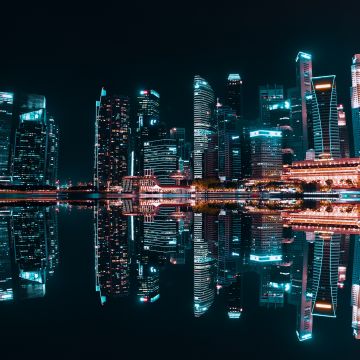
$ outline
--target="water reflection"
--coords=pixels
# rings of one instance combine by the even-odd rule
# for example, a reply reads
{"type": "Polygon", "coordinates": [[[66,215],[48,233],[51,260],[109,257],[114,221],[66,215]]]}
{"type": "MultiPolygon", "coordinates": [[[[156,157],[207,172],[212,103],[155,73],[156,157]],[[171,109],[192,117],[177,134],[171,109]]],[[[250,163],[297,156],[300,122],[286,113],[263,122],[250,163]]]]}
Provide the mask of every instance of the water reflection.
{"type": "Polygon", "coordinates": [[[46,284],[49,278],[53,275],[58,263],[58,257],[59,253],[58,244],[57,213],[55,207],[33,206],[14,206],[16,207],[2,208],[0,213],[0,300],[4,301],[42,297],[46,294],[46,284]]]}
{"type": "MultiPolygon", "coordinates": [[[[346,290],[347,284],[351,282],[352,320],[348,319],[355,338],[360,339],[360,207],[355,204],[320,203],[304,204],[297,202],[256,203],[247,201],[223,204],[214,202],[194,203],[180,199],[166,202],[147,200],[139,202],[112,200],[89,203],[93,212],[95,268],[95,290],[101,305],[121,299],[151,307],[153,303],[161,304],[162,280],[171,267],[186,267],[191,269],[193,296],[191,300],[194,318],[205,317],[213,311],[220,311],[232,321],[242,321],[248,311],[248,299],[256,297],[257,306],[268,312],[274,312],[286,307],[292,307],[297,316],[292,319],[294,332],[299,341],[310,340],[317,328],[317,317],[335,318],[345,304],[338,301],[339,295],[346,290]]],[[[59,257],[57,219],[59,208],[68,204],[50,206],[25,204],[21,205],[3,206],[0,211],[0,300],[5,301],[43,297],[46,292],[46,284],[57,269],[59,257]]],[[[180,288],[184,285],[185,279],[175,285],[180,288]]]]}

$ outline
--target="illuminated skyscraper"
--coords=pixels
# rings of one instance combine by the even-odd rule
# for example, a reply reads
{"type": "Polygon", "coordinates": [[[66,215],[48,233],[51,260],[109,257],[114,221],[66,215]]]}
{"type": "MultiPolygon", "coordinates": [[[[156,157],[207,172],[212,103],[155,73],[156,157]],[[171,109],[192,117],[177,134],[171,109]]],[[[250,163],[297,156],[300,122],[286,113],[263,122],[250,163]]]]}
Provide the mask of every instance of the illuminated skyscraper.
{"type": "Polygon", "coordinates": [[[283,85],[273,85],[259,86],[259,97],[260,119],[261,125],[268,127],[270,126],[270,116],[269,112],[272,105],[284,99],[283,85]]]}
{"type": "Polygon", "coordinates": [[[127,218],[123,216],[121,207],[117,204],[109,204],[102,206],[96,205],[94,214],[95,248],[96,280],[96,290],[100,293],[100,298],[102,305],[106,302],[108,298],[126,296],[129,292],[130,274],[127,223],[127,218]]]}
{"type": "Polygon", "coordinates": [[[255,131],[250,131],[251,151],[251,156],[252,178],[280,178],[282,171],[282,135],[281,131],[273,130],[257,130],[255,131]]]}
{"type": "Polygon", "coordinates": [[[49,185],[55,185],[58,178],[58,166],[59,144],[59,129],[53,117],[49,117],[47,123],[47,143],[46,162],[47,160],[46,169],[47,174],[46,179],[46,183],[49,185]]]}
{"type": "Polygon", "coordinates": [[[152,141],[144,142],[144,171],[149,171],[158,178],[161,185],[175,185],[175,180],[169,177],[178,170],[178,152],[177,141],[174,139],[162,139],[152,141]]]}
{"type": "Polygon", "coordinates": [[[294,98],[293,103],[294,107],[292,116],[294,117],[293,122],[302,125],[298,127],[294,125],[294,129],[296,138],[300,139],[299,144],[302,145],[301,154],[297,155],[297,160],[301,160],[305,159],[305,154],[308,149],[313,147],[313,136],[311,112],[312,112],[311,101],[312,91],[311,87],[312,69],[312,55],[304,52],[299,52],[295,60],[296,64],[296,83],[297,93],[296,95],[297,99],[294,98]]]}
{"type": "Polygon", "coordinates": [[[354,337],[357,339],[360,339],[360,238],[358,234],[354,236],[355,239],[353,261],[352,287],[351,303],[352,307],[352,325],[354,337]]]}
{"type": "Polygon", "coordinates": [[[230,180],[236,180],[241,178],[241,132],[240,127],[238,124],[240,120],[236,113],[232,108],[218,104],[216,111],[218,135],[218,172],[219,178],[223,181],[230,180]]]}
{"type": "Polygon", "coordinates": [[[10,161],[11,157],[11,132],[14,125],[13,117],[14,107],[14,94],[9,92],[0,92],[0,182],[10,182],[10,171],[11,165],[10,161]]]}
{"type": "Polygon", "coordinates": [[[348,128],[347,126],[346,115],[344,111],[343,105],[340,104],[337,108],[338,112],[338,124],[339,128],[340,146],[340,154],[341,158],[346,158],[350,157],[349,138],[348,128]]]}
{"type": "Polygon", "coordinates": [[[227,92],[226,105],[233,109],[237,117],[243,117],[243,82],[239,74],[229,74],[227,81],[227,92]]]}
{"type": "Polygon", "coordinates": [[[318,316],[336,317],[338,285],[338,270],[340,255],[340,234],[336,234],[329,232],[320,232],[315,234],[314,259],[313,282],[312,313],[318,316]]]}
{"type": "Polygon", "coordinates": [[[269,111],[270,127],[280,129],[282,133],[282,144],[283,164],[291,164],[293,160],[294,156],[294,144],[297,140],[295,137],[291,122],[291,117],[290,100],[283,100],[273,104],[269,106],[269,111]]]}
{"type": "Polygon", "coordinates": [[[100,100],[96,102],[95,142],[94,186],[98,189],[103,188],[107,188],[121,185],[122,177],[128,175],[129,136],[130,118],[130,102],[128,97],[113,95],[107,95],[104,88],[101,92],[100,100]]]}
{"type": "Polygon", "coordinates": [[[319,158],[340,158],[340,143],[337,106],[337,96],[335,75],[329,75],[331,76],[313,77],[312,80],[312,111],[315,155],[319,158]]]}
{"type": "Polygon", "coordinates": [[[208,137],[213,131],[212,127],[215,105],[215,98],[213,90],[207,81],[197,75],[194,78],[194,156],[193,158],[194,178],[199,179],[203,178],[203,156],[204,152],[207,148],[208,142],[208,137]]]}
{"type": "Polygon", "coordinates": [[[135,143],[132,148],[134,152],[134,175],[143,175],[144,169],[144,143],[147,142],[166,138],[167,133],[166,129],[160,121],[160,96],[157,91],[148,89],[150,90],[141,90],[137,96],[136,119],[136,123],[134,133],[134,137],[135,143]]]}
{"type": "Polygon", "coordinates": [[[352,119],[353,134],[354,152],[354,157],[360,157],[360,54],[355,54],[352,59],[351,72],[352,84],[351,89],[351,97],[352,119]]]}
{"type": "Polygon", "coordinates": [[[19,113],[19,123],[15,133],[15,139],[12,172],[13,181],[15,184],[38,185],[45,185],[47,176],[47,161],[46,157],[47,151],[47,137],[46,102],[45,97],[41,95],[24,95],[19,96],[17,110],[19,113]]]}

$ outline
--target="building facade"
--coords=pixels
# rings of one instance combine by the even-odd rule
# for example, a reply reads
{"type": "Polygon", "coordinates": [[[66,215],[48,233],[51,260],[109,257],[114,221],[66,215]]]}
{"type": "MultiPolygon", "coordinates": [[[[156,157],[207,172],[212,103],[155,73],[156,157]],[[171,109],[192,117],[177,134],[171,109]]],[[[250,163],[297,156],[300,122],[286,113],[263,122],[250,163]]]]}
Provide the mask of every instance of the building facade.
{"type": "Polygon", "coordinates": [[[284,99],[284,95],[283,86],[275,84],[276,85],[268,85],[259,87],[259,98],[260,120],[261,125],[266,127],[270,126],[270,113],[269,115],[270,108],[273,104],[278,102],[284,99]]]}
{"type": "Polygon", "coordinates": [[[105,89],[102,89],[100,100],[96,102],[95,142],[95,153],[94,184],[97,190],[116,186],[120,186],[122,177],[128,175],[129,139],[130,115],[130,102],[128,97],[113,95],[107,95],[105,89]]]}
{"type": "Polygon", "coordinates": [[[255,179],[261,179],[265,178],[274,179],[279,179],[282,173],[282,153],[281,149],[282,145],[282,135],[281,131],[273,130],[257,130],[255,131],[250,131],[251,151],[251,157],[252,177],[255,179]]]}
{"type": "Polygon", "coordinates": [[[340,147],[340,157],[343,158],[349,158],[350,156],[349,136],[347,123],[346,116],[346,115],[344,111],[343,105],[339,104],[337,108],[338,114],[338,125],[339,129],[340,147]]]}
{"type": "Polygon", "coordinates": [[[215,95],[209,83],[198,75],[194,76],[194,138],[193,161],[193,170],[195,179],[199,179],[203,178],[203,155],[208,146],[208,136],[213,133],[213,123],[215,104],[215,95]]]}
{"type": "Polygon", "coordinates": [[[239,74],[229,74],[227,81],[227,88],[226,105],[233,109],[237,117],[242,118],[244,114],[243,103],[243,82],[239,74]]]}
{"type": "Polygon", "coordinates": [[[331,75],[329,76],[313,77],[311,81],[312,85],[312,111],[315,153],[317,158],[340,158],[340,142],[338,121],[337,102],[336,79],[335,75],[331,75]]]}

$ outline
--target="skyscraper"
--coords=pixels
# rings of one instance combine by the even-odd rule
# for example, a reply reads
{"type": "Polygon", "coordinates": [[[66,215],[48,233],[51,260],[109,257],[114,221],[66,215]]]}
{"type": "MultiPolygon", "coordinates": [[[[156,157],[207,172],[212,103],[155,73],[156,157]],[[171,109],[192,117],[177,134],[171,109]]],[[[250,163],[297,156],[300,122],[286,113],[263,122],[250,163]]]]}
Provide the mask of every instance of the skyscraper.
{"type": "Polygon", "coordinates": [[[144,170],[148,170],[157,177],[161,185],[175,185],[175,180],[170,176],[178,170],[178,166],[177,143],[175,139],[162,139],[152,141],[144,142],[144,170]]]}
{"type": "Polygon", "coordinates": [[[120,186],[122,177],[128,175],[129,136],[130,118],[130,102],[128,97],[113,95],[107,95],[105,89],[102,89],[100,99],[96,104],[95,141],[94,186],[98,189],[116,186],[120,186]]]}
{"type": "Polygon", "coordinates": [[[346,118],[346,115],[344,111],[343,105],[340,104],[337,108],[338,114],[339,138],[340,136],[340,154],[341,158],[348,158],[350,157],[349,136],[346,118]]]}
{"type": "Polygon", "coordinates": [[[237,117],[243,117],[243,82],[239,74],[230,74],[228,75],[227,84],[227,92],[226,105],[233,109],[237,117]]]}
{"type": "Polygon", "coordinates": [[[149,90],[142,90],[138,93],[136,111],[136,121],[134,133],[134,138],[135,142],[132,147],[134,154],[134,175],[143,175],[144,167],[144,143],[150,141],[158,140],[166,137],[166,129],[160,121],[160,95],[157,91],[148,89],[149,90]]]}
{"type": "Polygon", "coordinates": [[[55,185],[58,177],[58,166],[59,144],[59,129],[53,117],[49,117],[47,123],[47,140],[46,163],[47,161],[46,168],[47,173],[46,178],[46,183],[49,185],[55,185]]]}
{"type": "Polygon", "coordinates": [[[284,99],[283,85],[273,85],[259,86],[259,100],[260,118],[261,126],[270,127],[270,113],[269,115],[270,108],[273,104],[278,102],[284,99]]]}
{"type": "Polygon", "coordinates": [[[203,178],[203,156],[204,152],[207,148],[208,141],[208,137],[213,131],[212,127],[215,105],[215,98],[213,90],[207,81],[206,81],[197,74],[194,78],[194,155],[193,160],[194,178],[199,179],[203,178]]]}
{"type": "Polygon", "coordinates": [[[271,130],[257,130],[250,132],[251,150],[251,157],[252,177],[255,178],[274,178],[272,179],[280,178],[282,171],[282,153],[281,149],[282,143],[282,135],[281,131],[271,130]]]}
{"type": "Polygon", "coordinates": [[[351,95],[352,120],[353,133],[354,153],[354,157],[360,157],[360,54],[355,54],[352,59],[351,71],[352,85],[350,89],[351,95]]]}
{"type": "Polygon", "coordinates": [[[44,96],[40,95],[21,95],[18,100],[17,110],[19,113],[19,122],[15,134],[15,139],[13,160],[12,169],[12,176],[14,184],[39,185],[43,185],[46,183],[47,171],[47,163],[46,159],[47,147],[47,130],[48,132],[46,117],[46,101],[44,96]]]}
{"type": "Polygon", "coordinates": [[[11,135],[12,129],[14,125],[13,116],[14,108],[14,94],[10,92],[0,92],[0,182],[10,182],[10,170],[11,166],[10,162],[11,156],[11,135]]]}
{"type": "Polygon", "coordinates": [[[236,113],[231,107],[218,104],[216,111],[218,135],[218,174],[220,179],[224,181],[227,180],[241,179],[241,128],[239,125],[240,120],[236,113]]]}
{"type": "Polygon", "coordinates": [[[329,76],[313,77],[311,82],[312,84],[312,110],[315,154],[319,158],[340,158],[340,144],[337,105],[337,97],[335,75],[331,75],[329,76]]]}
{"type": "Polygon", "coordinates": [[[294,122],[297,122],[303,126],[298,128],[299,132],[295,131],[295,136],[301,140],[302,145],[302,154],[297,156],[298,160],[304,160],[306,151],[310,148],[313,148],[313,139],[312,122],[311,113],[312,109],[311,104],[311,98],[312,92],[311,88],[312,68],[312,55],[304,52],[299,52],[297,55],[295,60],[296,64],[296,74],[297,102],[300,106],[301,112],[293,112],[294,122]]]}

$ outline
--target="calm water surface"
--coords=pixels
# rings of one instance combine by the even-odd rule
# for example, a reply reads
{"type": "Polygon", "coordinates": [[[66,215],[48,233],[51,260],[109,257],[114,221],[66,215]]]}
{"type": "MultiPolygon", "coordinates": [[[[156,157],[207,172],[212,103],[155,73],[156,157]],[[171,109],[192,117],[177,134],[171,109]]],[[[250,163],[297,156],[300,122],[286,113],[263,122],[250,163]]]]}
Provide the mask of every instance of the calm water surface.
{"type": "Polygon", "coordinates": [[[149,200],[140,203],[111,201],[67,203],[0,202],[0,359],[34,359],[45,358],[78,359],[87,357],[152,359],[175,358],[216,358],[230,356],[238,358],[272,358],[287,356],[293,358],[355,358],[360,355],[360,208],[355,204],[280,202],[265,203],[189,204],[177,202],[161,203],[149,200]]]}

